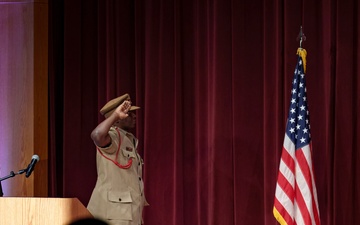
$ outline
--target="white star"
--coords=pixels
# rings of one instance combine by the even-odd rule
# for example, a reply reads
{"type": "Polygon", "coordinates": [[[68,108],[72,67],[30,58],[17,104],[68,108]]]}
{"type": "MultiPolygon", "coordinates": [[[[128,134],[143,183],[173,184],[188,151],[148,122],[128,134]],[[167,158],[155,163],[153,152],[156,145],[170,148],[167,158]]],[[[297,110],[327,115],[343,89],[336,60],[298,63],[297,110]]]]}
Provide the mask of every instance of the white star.
{"type": "Polygon", "coordinates": [[[303,133],[308,133],[308,129],[306,128],[304,128],[303,131],[303,133]]]}
{"type": "Polygon", "coordinates": [[[289,131],[292,133],[296,132],[295,131],[294,128],[291,128],[289,131]]]}
{"type": "Polygon", "coordinates": [[[303,105],[299,108],[303,111],[305,110],[305,106],[303,105]]]}
{"type": "Polygon", "coordinates": [[[298,120],[302,120],[303,118],[302,114],[301,116],[300,114],[298,117],[298,120]]]}
{"type": "Polygon", "coordinates": [[[306,139],[303,137],[300,139],[301,143],[304,143],[306,139]]]}

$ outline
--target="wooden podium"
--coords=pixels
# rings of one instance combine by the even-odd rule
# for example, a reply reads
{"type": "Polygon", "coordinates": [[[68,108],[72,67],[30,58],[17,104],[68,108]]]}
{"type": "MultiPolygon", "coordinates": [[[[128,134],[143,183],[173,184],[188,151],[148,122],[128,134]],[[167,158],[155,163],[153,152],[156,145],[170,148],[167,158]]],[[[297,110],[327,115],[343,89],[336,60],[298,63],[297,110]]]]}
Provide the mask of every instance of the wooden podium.
{"type": "Polygon", "coordinates": [[[0,224],[9,225],[67,225],[76,220],[83,218],[94,218],[85,207],[77,198],[49,198],[27,197],[0,197],[0,224]]]}

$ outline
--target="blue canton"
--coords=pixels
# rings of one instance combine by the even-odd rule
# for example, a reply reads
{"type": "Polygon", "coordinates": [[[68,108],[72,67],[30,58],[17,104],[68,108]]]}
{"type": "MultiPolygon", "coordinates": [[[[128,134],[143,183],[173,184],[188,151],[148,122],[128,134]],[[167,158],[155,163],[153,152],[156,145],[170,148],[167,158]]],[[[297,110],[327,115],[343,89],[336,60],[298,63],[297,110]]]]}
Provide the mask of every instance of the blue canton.
{"type": "Polygon", "coordinates": [[[296,150],[310,143],[311,139],[310,131],[309,114],[307,102],[306,85],[304,67],[301,57],[299,55],[297,65],[295,69],[293,83],[291,93],[291,98],[286,129],[286,133],[291,140],[294,144],[296,150]]]}

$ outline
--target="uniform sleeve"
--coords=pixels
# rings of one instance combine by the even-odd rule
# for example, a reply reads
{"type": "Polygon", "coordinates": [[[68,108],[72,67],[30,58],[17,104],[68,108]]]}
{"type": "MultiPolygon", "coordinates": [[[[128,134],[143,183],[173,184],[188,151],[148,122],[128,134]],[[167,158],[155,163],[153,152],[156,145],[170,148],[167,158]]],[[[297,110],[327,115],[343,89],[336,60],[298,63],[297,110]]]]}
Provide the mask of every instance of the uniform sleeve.
{"type": "Polygon", "coordinates": [[[110,136],[111,140],[111,142],[109,146],[105,147],[101,147],[97,146],[98,149],[105,153],[109,154],[113,154],[117,151],[119,142],[119,138],[117,133],[115,129],[114,128],[110,128],[109,132],[108,132],[110,136]]]}

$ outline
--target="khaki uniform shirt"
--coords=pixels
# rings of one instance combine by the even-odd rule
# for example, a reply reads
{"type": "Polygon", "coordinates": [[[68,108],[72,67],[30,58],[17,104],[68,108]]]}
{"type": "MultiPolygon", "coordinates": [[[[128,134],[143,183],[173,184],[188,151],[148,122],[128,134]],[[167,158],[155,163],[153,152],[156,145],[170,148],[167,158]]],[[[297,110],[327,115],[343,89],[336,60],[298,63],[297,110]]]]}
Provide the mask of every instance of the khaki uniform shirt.
{"type": "Polygon", "coordinates": [[[138,225],[142,224],[142,214],[143,206],[147,204],[144,194],[144,188],[142,176],[142,169],[143,161],[137,151],[138,140],[131,134],[119,128],[112,127],[109,132],[112,142],[110,146],[105,148],[97,147],[97,159],[96,157],[98,178],[87,208],[94,217],[104,220],[110,224],[125,225],[138,225]]]}

